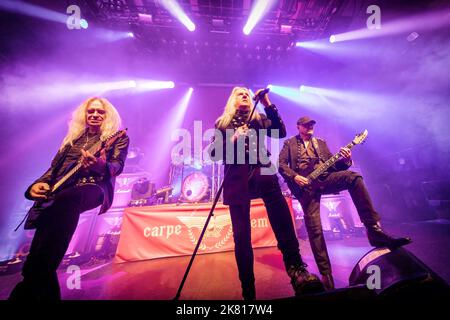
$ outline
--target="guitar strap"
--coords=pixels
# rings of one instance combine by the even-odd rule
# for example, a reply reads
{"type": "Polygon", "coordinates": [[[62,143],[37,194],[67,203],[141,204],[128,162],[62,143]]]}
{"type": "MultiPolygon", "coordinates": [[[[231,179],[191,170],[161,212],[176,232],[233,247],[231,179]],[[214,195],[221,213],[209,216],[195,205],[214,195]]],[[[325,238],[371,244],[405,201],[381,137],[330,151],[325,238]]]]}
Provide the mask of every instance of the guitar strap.
{"type": "Polygon", "coordinates": [[[312,144],[315,151],[320,160],[323,161],[319,147],[317,138],[313,137],[312,138],[312,144]]]}

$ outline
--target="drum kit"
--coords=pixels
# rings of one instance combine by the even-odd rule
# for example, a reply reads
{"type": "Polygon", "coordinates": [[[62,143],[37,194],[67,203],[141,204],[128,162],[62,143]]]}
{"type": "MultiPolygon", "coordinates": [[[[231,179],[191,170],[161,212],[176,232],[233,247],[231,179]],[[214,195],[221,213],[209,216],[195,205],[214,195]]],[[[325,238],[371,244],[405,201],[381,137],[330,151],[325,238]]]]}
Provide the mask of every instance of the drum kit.
{"type": "Polygon", "coordinates": [[[169,183],[173,187],[172,195],[172,199],[176,199],[176,203],[193,203],[213,201],[216,192],[223,178],[223,167],[220,162],[204,161],[185,161],[185,163],[178,165],[172,165],[170,172],[169,183]]]}

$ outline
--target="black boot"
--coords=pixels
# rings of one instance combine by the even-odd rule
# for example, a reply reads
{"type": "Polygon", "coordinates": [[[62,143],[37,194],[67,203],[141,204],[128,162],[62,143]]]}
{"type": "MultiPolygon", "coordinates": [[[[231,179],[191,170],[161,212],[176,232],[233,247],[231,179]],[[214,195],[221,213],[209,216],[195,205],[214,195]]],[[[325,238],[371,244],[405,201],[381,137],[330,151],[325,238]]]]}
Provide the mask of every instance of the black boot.
{"type": "Polygon", "coordinates": [[[367,234],[370,245],[377,247],[386,247],[393,248],[402,246],[411,243],[411,239],[407,237],[395,238],[385,233],[377,223],[372,225],[366,225],[367,230],[367,234]]]}
{"type": "Polygon", "coordinates": [[[287,271],[287,272],[291,279],[291,283],[295,292],[297,296],[304,294],[310,294],[324,292],[324,287],[322,283],[319,278],[315,275],[308,272],[306,268],[308,266],[305,264],[299,264],[301,265],[291,266],[287,271]]]}
{"type": "Polygon", "coordinates": [[[322,276],[322,282],[326,291],[330,291],[335,289],[333,276],[332,275],[331,273],[323,275],[322,276]]]}
{"type": "Polygon", "coordinates": [[[242,293],[243,299],[247,301],[251,301],[256,299],[256,292],[254,283],[252,284],[246,285],[242,285],[242,293]]]}

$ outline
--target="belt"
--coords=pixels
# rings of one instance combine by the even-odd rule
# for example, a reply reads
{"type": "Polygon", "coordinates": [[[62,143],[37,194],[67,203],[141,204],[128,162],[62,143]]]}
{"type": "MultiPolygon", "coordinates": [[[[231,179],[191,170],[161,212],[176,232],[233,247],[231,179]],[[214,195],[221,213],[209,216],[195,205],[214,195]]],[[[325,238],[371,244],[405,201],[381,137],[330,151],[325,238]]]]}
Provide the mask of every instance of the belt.
{"type": "Polygon", "coordinates": [[[102,181],[103,181],[103,176],[89,176],[87,177],[83,177],[78,179],[76,183],[76,186],[91,184],[97,184],[102,181]]]}

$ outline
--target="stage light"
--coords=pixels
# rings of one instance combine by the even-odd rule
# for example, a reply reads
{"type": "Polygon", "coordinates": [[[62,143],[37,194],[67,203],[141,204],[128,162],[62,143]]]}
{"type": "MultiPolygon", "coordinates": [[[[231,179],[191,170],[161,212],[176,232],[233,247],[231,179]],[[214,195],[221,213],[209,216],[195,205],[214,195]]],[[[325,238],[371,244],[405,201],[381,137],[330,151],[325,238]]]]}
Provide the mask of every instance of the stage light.
{"type": "Polygon", "coordinates": [[[175,87],[175,83],[172,81],[167,81],[147,80],[139,80],[137,83],[137,90],[150,91],[154,90],[167,89],[171,89],[175,87]]]}
{"type": "Polygon", "coordinates": [[[188,30],[192,32],[195,31],[196,27],[195,25],[189,18],[178,3],[174,0],[166,0],[158,2],[171,13],[171,15],[178,19],[188,30]]]}
{"type": "Polygon", "coordinates": [[[0,8],[5,9],[10,12],[14,12],[42,19],[44,20],[53,21],[66,24],[68,17],[68,15],[55,11],[51,10],[38,6],[19,1],[3,0],[0,3],[0,8]]]}
{"type": "Polygon", "coordinates": [[[249,35],[255,26],[268,11],[270,8],[276,1],[272,0],[256,0],[254,3],[253,8],[252,8],[248,19],[243,29],[243,33],[246,35],[249,35]]]}
{"type": "Polygon", "coordinates": [[[415,40],[419,37],[419,34],[417,32],[414,32],[410,33],[407,37],[407,41],[411,42],[415,40]]]}
{"type": "MultiPolygon", "coordinates": [[[[329,49],[333,48],[330,45],[330,40],[323,39],[319,39],[319,40],[306,41],[302,41],[296,42],[296,47],[299,47],[307,49],[320,50],[329,49]]],[[[333,49],[334,50],[335,50],[334,46],[333,49]]]]}
{"type": "Polygon", "coordinates": [[[146,14],[138,13],[138,20],[144,23],[151,24],[153,22],[152,15],[150,14],[146,14]]]}
{"type": "Polygon", "coordinates": [[[303,85],[295,87],[289,87],[283,86],[273,85],[271,91],[271,92],[280,96],[290,101],[302,106],[302,108],[310,108],[318,111],[322,110],[321,108],[325,109],[329,108],[329,104],[323,96],[310,92],[310,87],[303,85]]]}
{"type": "MultiPolygon", "coordinates": [[[[161,124],[161,128],[164,128],[164,132],[161,136],[158,142],[158,152],[154,154],[153,160],[153,164],[155,168],[162,168],[167,162],[167,154],[171,154],[171,150],[170,149],[173,144],[173,135],[177,135],[176,134],[182,125],[193,91],[193,88],[189,88],[185,93],[182,98],[178,101],[174,107],[170,109],[165,118],[165,123],[161,124]]],[[[172,159],[177,156],[172,155],[172,159]]]]}
{"type": "Polygon", "coordinates": [[[390,99],[385,96],[366,92],[349,90],[334,88],[327,88],[303,85],[301,85],[299,90],[301,94],[298,101],[301,102],[302,106],[314,107],[319,112],[323,111],[340,117],[349,116],[355,119],[368,119],[378,115],[381,110],[386,110],[392,102],[390,99]],[[364,104],[364,108],[359,107],[364,104]]]}
{"type": "Polygon", "coordinates": [[[292,26],[290,25],[281,25],[280,28],[280,33],[285,34],[293,33],[292,32],[292,26]]]}
{"type": "Polygon", "coordinates": [[[95,37],[100,41],[113,42],[122,40],[127,39],[134,38],[134,33],[129,31],[116,31],[100,28],[94,28],[91,34],[95,37]]]}
{"type": "Polygon", "coordinates": [[[106,82],[98,83],[92,83],[79,85],[78,88],[79,92],[82,93],[101,94],[105,92],[117,90],[121,90],[126,89],[135,88],[137,84],[134,80],[127,80],[123,81],[106,82]]]}
{"type": "Polygon", "coordinates": [[[422,30],[438,30],[450,24],[450,19],[448,18],[450,14],[450,9],[445,9],[447,10],[436,11],[425,14],[417,15],[397,20],[388,21],[383,22],[381,29],[372,29],[364,28],[351,31],[334,35],[334,41],[332,41],[330,36],[330,42],[337,42],[364,39],[408,33],[415,32],[422,30]]]}
{"type": "Polygon", "coordinates": [[[81,18],[80,23],[81,28],[86,29],[88,28],[88,24],[87,20],[83,19],[82,20],[81,18]]]}
{"type": "Polygon", "coordinates": [[[284,98],[293,102],[299,103],[301,98],[300,99],[300,94],[298,88],[287,87],[283,86],[276,85],[272,85],[271,89],[271,93],[278,95],[284,98]]]}
{"type": "Polygon", "coordinates": [[[193,92],[193,88],[189,88],[188,90],[182,98],[178,103],[174,110],[173,115],[171,119],[170,129],[167,131],[170,132],[181,126],[190,100],[193,92]]]}
{"type": "Polygon", "coordinates": [[[222,19],[212,19],[212,25],[215,27],[223,28],[224,26],[224,20],[222,19]]]}
{"type": "Polygon", "coordinates": [[[329,42],[332,43],[336,42],[336,36],[335,35],[331,35],[329,38],[329,42]]]}

